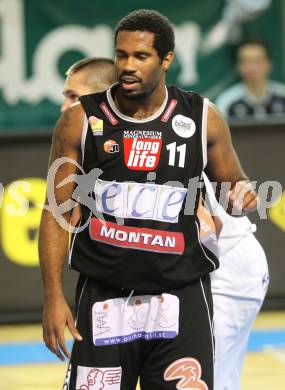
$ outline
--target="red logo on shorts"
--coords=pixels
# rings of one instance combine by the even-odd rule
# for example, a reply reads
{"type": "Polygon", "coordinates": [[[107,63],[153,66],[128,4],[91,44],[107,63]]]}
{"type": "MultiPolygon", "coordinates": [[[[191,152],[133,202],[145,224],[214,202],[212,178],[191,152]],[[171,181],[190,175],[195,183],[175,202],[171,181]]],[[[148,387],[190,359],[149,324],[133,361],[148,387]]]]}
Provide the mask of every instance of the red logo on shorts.
{"type": "Polygon", "coordinates": [[[157,166],[159,161],[162,143],[162,139],[140,138],[124,138],[124,160],[127,167],[132,170],[141,170],[150,171],[155,170],[157,166]]]}
{"type": "Polygon", "coordinates": [[[208,390],[208,386],[204,381],[200,379],[202,372],[200,363],[196,359],[190,358],[184,358],[177,360],[170,364],[166,369],[164,373],[164,380],[167,381],[179,380],[176,386],[176,390],[208,390]]]}

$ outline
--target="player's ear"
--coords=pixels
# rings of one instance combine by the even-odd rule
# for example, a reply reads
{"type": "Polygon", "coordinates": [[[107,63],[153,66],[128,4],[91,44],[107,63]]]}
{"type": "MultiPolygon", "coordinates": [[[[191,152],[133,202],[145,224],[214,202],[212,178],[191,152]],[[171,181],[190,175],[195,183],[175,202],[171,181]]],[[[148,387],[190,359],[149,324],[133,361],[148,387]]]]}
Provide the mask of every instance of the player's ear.
{"type": "Polygon", "coordinates": [[[170,51],[169,51],[163,59],[161,65],[162,70],[166,72],[167,72],[174,58],[174,52],[170,51]]]}

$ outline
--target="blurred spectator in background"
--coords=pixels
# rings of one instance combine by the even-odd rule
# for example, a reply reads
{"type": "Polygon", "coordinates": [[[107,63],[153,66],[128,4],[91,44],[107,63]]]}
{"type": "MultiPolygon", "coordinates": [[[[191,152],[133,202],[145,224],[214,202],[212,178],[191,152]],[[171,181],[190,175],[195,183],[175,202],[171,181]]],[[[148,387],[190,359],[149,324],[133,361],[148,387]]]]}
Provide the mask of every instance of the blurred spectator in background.
{"type": "Polygon", "coordinates": [[[224,92],[217,98],[216,103],[220,110],[227,119],[246,119],[251,118],[261,120],[268,116],[273,117],[281,114],[285,115],[285,85],[268,79],[270,73],[272,68],[272,64],[269,49],[264,42],[257,40],[249,40],[243,42],[238,46],[236,54],[236,69],[241,81],[241,82],[231,87],[224,92]]]}

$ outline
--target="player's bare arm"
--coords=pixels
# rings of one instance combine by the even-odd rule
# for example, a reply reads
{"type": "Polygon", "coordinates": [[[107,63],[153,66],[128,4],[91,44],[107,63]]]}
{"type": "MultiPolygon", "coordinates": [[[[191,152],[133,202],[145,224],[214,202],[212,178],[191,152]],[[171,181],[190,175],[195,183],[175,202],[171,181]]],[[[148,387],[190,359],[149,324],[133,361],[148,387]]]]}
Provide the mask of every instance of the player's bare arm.
{"type": "MultiPolygon", "coordinates": [[[[69,233],[59,225],[54,216],[53,210],[48,210],[44,209],[42,215],[40,227],[39,244],[40,265],[44,287],[43,335],[44,341],[48,348],[62,360],[70,355],[65,343],[64,332],[66,325],[75,339],[80,340],[81,337],[75,326],[72,313],[65,299],[62,284],[62,273],[64,263],[68,249],[69,233]]],[[[80,103],[74,106],[69,108],[61,117],[57,123],[54,131],[50,156],[49,166],[57,159],[63,157],[67,157],[72,159],[79,163],[81,162],[81,135],[83,124],[83,111],[80,103]]],[[[76,173],[76,164],[67,163],[60,165],[56,174],[54,183],[48,183],[54,192],[57,206],[71,199],[74,188],[74,183],[70,183],[58,188],[57,185],[63,180],[71,174],[76,173]]],[[[70,219],[71,210],[62,215],[68,223],[70,219]]]]}
{"type": "Polygon", "coordinates": [[[242,199],[240,206],[242,212],[247,212],[255,210],[257,207],[257,195],[250,184],[248,179],[241,166],[232,144],[230,132],[227,124],[212,102],[209,106],[207,128],[208,164],[206,168],[206,172],[210,180],[220,183],[225,182],[232,182],[231,189],[229,196],[229,210],[231,210],[233,206],[242,199]]]}

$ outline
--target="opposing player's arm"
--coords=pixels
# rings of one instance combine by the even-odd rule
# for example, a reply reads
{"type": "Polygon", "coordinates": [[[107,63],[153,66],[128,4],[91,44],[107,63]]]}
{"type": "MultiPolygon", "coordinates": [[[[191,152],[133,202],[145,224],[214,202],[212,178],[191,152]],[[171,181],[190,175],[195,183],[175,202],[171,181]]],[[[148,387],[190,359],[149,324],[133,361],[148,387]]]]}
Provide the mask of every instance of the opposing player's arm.
{"type": "Polygon", "coordinates": [[[230,132],[227,124],[214,105],[210,103],[208,112],[207,133],[207,142],[208,164],[205,170],[211,181],[220,183],[227,182],[231,182],[231,190],[229,194],[229,211],[234,206],[239,208],[244,212],[252,211],[256,209],[257,205],[257,195],[249,183],[249,181],[242,168],[232,144],[230,132]]]}
{"type": "MultiPolygon", "coordinates": [[[[55,216],[58,210],[55,206],[54,209],[44,209],[42,213],[39,238],[39,245],[40,265],[44,288],[43,338],[48,348],[57,355],[60,359],[64,360],[62,352],[69,357],[69,353],[66,347],[64,337],[64,329],[67,325],[74,338],[80,339],[81,338],[74,324],[72,313],[65,300],[62,284],[62,275],[64,263],[68,249],[69,235],[69,231],[59,225],[55,216]]],[[[66,110],[57,122],[53,135],[52,144],[50,155],[49,167],[59,158],[66,157],[75,161],[80,164],[81,160],[81,134],[83,126],[83,119],[84,115],[81,105],[77,105],[66,110]]],[[[53,191],[57,205],[70,201],[75,186],[74,181],[63,186],[57,186],[68,176],[77,172],[77,168],[75,164],[67,161],[66,163],[60,164],[54,177],[54,182],[48,182],[48,191],[53,191]]],[[[62,213],[61,217],[68,223],[71,214],[71,210],[62,213]]]]}

